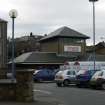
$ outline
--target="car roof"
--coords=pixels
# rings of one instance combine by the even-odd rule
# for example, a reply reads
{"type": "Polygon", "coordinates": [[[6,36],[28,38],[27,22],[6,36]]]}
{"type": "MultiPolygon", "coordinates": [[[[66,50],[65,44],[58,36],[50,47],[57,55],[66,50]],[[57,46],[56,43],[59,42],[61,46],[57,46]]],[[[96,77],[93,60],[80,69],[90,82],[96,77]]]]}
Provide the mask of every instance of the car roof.
{"type": "Polygon", "coordinates": [[[105,69],[99,71],[95,71],[97,72],[93,75],[93,77],[97,75],[102,72],[104,72],[105,74],[105,69]]]}
{"type": "Polygon", "coordinates": [[[67,69],[65,70],[61,70],[56,73],[65,73],[69,71],[77,71],[75,70],[71,70],[67,69]]]}

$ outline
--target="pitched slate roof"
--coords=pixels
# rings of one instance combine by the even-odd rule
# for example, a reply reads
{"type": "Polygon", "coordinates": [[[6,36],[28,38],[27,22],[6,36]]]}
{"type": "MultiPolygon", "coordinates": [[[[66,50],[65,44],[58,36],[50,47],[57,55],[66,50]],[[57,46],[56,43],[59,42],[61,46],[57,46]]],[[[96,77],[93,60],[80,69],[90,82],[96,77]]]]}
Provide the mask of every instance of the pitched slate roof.
{"type": "Polygon", "coordinates": [[[69,28],[65,26],[63,27],[62,27],[58,29],[53,32],[52,32],[46,36],[41,39],[40,41],[44,40],[55,37],[60,37],[58,36],[63,37],[67,37],[71,38],[69,37],[75,38],[79,38],[88,39],[89,37],[81,33],[69,28]]]}
{"type": "Polygon", "coordinates": [[[29,53],[25,53],[21,55],[20,56],[15,58],[14,62],[18,64],[62,64],[66,61],[71,59],[71,57],[67,57],[57,56],[57,54],[56,53],[44,52],[27,52],[29,53]]]}
{"type": "Polygon", "coordinates": [[[99,42],[96,46],[96,48],[105,48],[105,42],[99,42]]]}
{"type": "MultiPolygon", "coordinates": [[[[105,48],[105,42],[99,42],[99,43],[95,45],[95,50],[97,50],[101,48],[105,48]]],[[[94,46],[87,46],[87,52],[92,52],[94,49],[93,50],[94,46]]]]}

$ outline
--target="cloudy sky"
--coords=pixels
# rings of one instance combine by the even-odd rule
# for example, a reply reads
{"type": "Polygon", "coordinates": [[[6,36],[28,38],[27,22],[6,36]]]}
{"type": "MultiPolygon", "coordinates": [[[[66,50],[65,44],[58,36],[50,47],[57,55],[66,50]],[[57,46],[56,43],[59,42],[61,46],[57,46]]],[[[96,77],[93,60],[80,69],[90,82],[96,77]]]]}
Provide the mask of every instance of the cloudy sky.
{"type": "MultiPolygon", "coordinates": [[[[22,36],[27,35],[31,32],[33,32],[35,34],[43,35],[51,32],[58,28],[62,27],[63,26],[67,26],[82,33],[87,35],[91,37],[91,39],[87,40],[87,44],[89,45],[92,44],[92,21],[92,3],[91,3],[87,0],[0,0],[0,18],[4,19],[8,21],[8,36],[11,36],[11,20],[8,14],[11,9],[16,9],[18,12],[18,16],[15,20],[15,37],[19,37],[22,36]]],[[[96,43],[98,43],[100,41],[104,41],[105,39],[105,0],[99,0],[99,1],[95,3],[96,9],[96,43]],[[103,36],[103,40],[102,38],[103,36]]]]}

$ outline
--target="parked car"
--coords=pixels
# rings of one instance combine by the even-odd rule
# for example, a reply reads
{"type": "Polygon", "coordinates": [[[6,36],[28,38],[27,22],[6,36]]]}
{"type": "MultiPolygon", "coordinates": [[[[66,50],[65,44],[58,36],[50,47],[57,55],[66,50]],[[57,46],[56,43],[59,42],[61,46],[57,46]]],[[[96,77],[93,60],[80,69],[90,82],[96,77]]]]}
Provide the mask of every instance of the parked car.
{"type": "Polygon", "coordinates": [[[70,84],[75,82],[76,78],[76,71],[72,70],[70,70],[66,69],[68,70],[59,71],[55,76],[55,81],[58,87],[64,86],[68,86],[70,84]]]}
{"type": "Polygon", "coordinates": [[[97,71],[92,77],[90,81],[90,86],[96,88],[101,88],[105,90],[105,69],[102,69],[104,70],[98,71],[97,71]]]}
{"type": "Polygon", "coordinates": [[[81,86],[86,87],[90,86],[89,85],[89,82],[91,78],[94,74],[96,71],[99,71],[97,70],[81,70],[77,73],[76,78],[76,83],[77,87],[83,87],[81,86]]]}
{"type": "Polygon", "coordinates": [[[38,82],[45,81],[53,81],[55,77],[56,71],[48,69],[41,69],[39,70],[35,70],[35,72],[33,74],[33,80],[38,82]]]}

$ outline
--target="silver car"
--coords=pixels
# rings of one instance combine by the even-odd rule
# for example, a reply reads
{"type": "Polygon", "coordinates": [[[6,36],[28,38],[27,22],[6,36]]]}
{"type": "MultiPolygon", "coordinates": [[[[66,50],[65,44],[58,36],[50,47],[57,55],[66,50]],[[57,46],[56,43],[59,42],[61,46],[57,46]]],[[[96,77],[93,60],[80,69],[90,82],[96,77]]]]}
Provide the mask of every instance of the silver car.
{"type": "Polygon", "coordinates": [[[72,83],[75,83],[76,79],[76,71],[75,70],[71,70],[67,69],[68,70],[60,71],[55,75],[55,81],[58,87],[59,85],[59,87],[62,86],[67,86],[72,83]]]}

